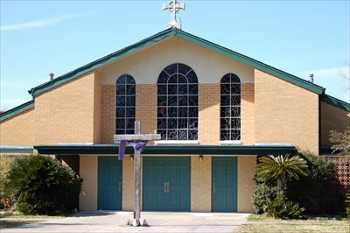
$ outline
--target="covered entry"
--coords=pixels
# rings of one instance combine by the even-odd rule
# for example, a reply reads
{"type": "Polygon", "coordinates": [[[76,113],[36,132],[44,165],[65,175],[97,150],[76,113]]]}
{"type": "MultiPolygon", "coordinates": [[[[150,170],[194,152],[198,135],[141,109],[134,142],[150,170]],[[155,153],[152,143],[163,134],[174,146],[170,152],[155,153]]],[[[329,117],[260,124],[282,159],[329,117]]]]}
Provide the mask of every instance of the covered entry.
{"type": "Polygon", "coordinates": [[[160,211],[190,211],[190,157],[144,157],[143,162],[143,210],[160,211]]]}
{"type": "Polygon", "coordinates": [[[237,159],[234,157],[213,157],[212,160],[212,212],[233,212],[237,211],[237,159]]]}
{"type": "Polygon", "coordinates": [[[121,210],[122,204],[122,163],[116,156],[110,157],[99,157],[98,160],[98,209],[103,210],[121,210]]]}

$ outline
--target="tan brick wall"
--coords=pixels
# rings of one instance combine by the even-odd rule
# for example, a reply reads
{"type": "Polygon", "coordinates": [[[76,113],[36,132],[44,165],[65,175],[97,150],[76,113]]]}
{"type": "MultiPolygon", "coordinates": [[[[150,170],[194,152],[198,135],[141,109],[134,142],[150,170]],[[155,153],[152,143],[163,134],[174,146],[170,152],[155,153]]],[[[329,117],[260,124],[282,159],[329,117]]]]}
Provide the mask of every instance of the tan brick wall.
{"type": "Polygon", "coordinates": [[[131,160],[130,156],[126,156],[123,160],[123,176],[122,174],[123,179],[122,196],[122,210],[131,210],[133,209],[134,195],[133,191],[134,191],[134,181],[133,168],[133,160],[131,160]]]}
{"type": "Polygon", "coordinates": [[[156,84],[137,84],[136,89],[136,119],[140,121],[141,123],[141,131],[144,133],[154,133],[157,128],[157,88],[156,84]]]}
{"type": "Polygon", "coordinates": [[[102,117],[102,87],[100,83],[100,80],[97,72],[96,75],[94,86],[94,124],[93,122],[94,130],[94,143],[101,143],[102,141],[101,133],[102,129],[101,119],[102,117]]]}
{"type": "Polygon", "coordinates": [[[34,141],[34,134],[33,129],[34,117],[33,115],[34,109],[32,109],[10,118],[0,123],[0,145],[33,145],[34,141]]]}
{"type": "Polygon", "coordinates": [[[290,143],[299,147],[300,149],[318,154],[319,148],[319,104],[318,95],[304,89],[255,69],[255,141],[258,143],[290,143]]]}
{"type": "Polygon", "coordinates": [[[43,94],[35,98],[34,126],[35,130],[35,144],[69,143],[93,143],[95,138],[94,114],[95,104],[95,74],[93,73],[87,75],[43,94]]]}
{"type": "Polygon", "coordinates": [[[206,212],[211,212],[211,181],[212,183],[211,174],[211,157],[205,156],[201,160],[198,155],[195,157],[191,157],[191,211],[206,212]]]}
{"type": "Polygon", "coordinates": [[[321,145],[328,145],[330,144],[329,139],[330,134],[330,130],[336,130],[340,132],[343,132],[345,128],[350,126],[350,113],[346,111],[326,103],[321,101],[321,145]]]}
{"type": "Polygon", "coordinates": [[[95,156],[87,156],[81,155],[80,158],[80,175],[83,180],[82,187],[82,189],[79,200],[79,204],[80,210],[96,210],[97,208],[97,173],[98,166],[97,165],[97,157],[95,156]]]}
{"type": "Polygon", "coordinates": [[[237,208],[238,212],[253,212],[252,197],[252,195],[254,191],[255,186],[255,182],[253,180],[255,174],[256,164],[256,158],[257,157],[254,156],[250,157],[238,157],[237,160],[237,208]]]}
{"type": "Polygon", "coordinates": [[[218,144],[220,139],[220,84],[199,84],[199,97],[198,101],[199,107],[198,120],[198,139],[200,144],[218,144]]]}
{"type": "Polygon", "coordinates": [[[255,110],[254,106],[255,102],[254,97],[254,84],[252,83],[243,83],[241,87],[241,140],[242,144],[254,144],[255,142],[255,123],[254,119],[255,115],[255,110]]]}
{"type": "Polygon", "coordinates": [[[116,117],[115,113],[116,97],[116,92],[115,94],[116,89],[115,86],[111,85],[109,86],[102,86],[102,124],[101,122],[102,130],[101,135],[102,139],[102,143],[112,143],[113,141],[113,136],[115,132],[115,117],[116,117]]]}

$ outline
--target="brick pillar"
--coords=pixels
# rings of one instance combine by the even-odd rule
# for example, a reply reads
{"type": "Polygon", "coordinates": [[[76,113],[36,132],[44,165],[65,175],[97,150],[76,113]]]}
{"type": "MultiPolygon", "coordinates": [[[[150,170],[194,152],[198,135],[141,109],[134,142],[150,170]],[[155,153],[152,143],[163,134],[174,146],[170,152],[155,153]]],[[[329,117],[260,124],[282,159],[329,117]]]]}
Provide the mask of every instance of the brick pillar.
{"type": "Polygon", "coordinates": [[[199,121],[198,128],[198,134],[199,132],[198,139],[201,144],[219,144],[220,136],[220,84],[199,84],[199,110],[198,117],[199,121]]]}

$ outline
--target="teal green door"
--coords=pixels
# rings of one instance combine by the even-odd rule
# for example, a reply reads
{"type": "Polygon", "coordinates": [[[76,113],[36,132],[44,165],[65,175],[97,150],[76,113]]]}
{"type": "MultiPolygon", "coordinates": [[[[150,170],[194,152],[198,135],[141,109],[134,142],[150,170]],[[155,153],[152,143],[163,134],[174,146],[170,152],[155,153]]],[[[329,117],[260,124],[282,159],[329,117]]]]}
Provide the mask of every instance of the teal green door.
{"type": "Polygon", "coordinates": [[[232,157],[213,157],[212,160],[212,212],[232,212],[237,211],[237,165],[236,158],[232,157]]]}
{"type": "Polygon", "coordinates": [[[190,211],[190,157],[143,157],[143,210],[160,211],[190,211]]]}
{"type": "Polygon", "coordinates": [[[109,157],[99,157],[98,160],[98,209],[103,210],[121,210],[122,200],[122,161],[118,160],[117,156],[109,157]]]}

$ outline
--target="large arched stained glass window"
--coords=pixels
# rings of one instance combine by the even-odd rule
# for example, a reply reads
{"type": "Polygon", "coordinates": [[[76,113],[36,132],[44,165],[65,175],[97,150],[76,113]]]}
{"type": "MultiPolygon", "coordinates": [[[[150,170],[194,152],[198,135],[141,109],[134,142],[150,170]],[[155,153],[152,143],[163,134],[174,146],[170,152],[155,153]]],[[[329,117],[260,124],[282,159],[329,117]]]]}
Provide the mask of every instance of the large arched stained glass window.
{"type": "Polygon", "coordinates": [[[220,121],[221,129],[220,140],[224,141],[226,140],[237,141],[241,139],[241,108],[240,110],[241,102],[241,83],[239,78],[236,74],[228,73],[222,77],[221,82],[221,98],[220,121]]]}
{"type": "Polygon", "coordinates": [[[157,82],[158,92],[157,126],[157,128],[162,140],[198,140],[198,81],[195,73],[188,65],[178,63],[167,66],[160,74],[157,82]]]}
{"type": "Polygon", "coordinates": [[[130,75],[124,74],[119,77],[116,82],[116,134],[134,134],[135,109],[135,90],[136,84],[134,78],[130,75]]]}

